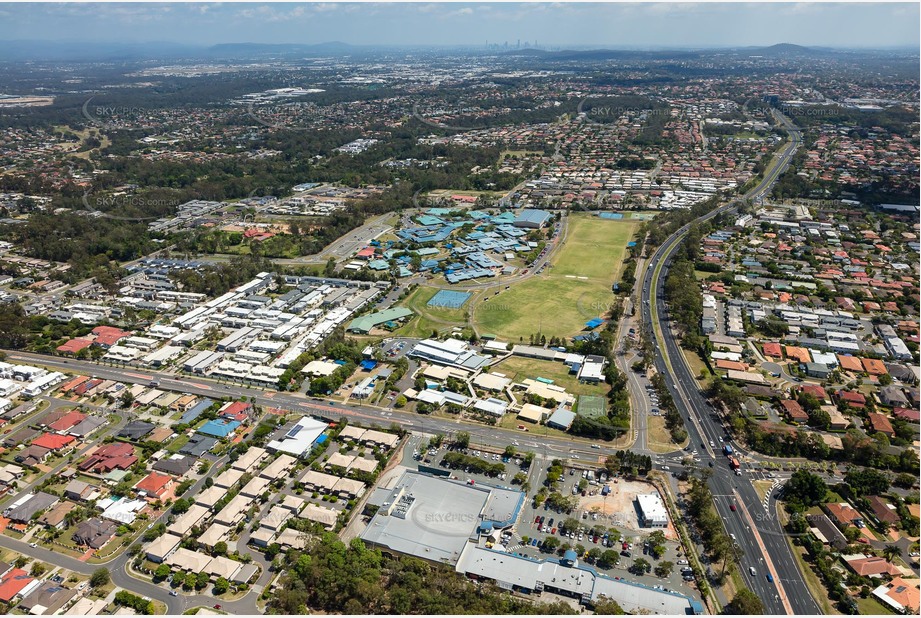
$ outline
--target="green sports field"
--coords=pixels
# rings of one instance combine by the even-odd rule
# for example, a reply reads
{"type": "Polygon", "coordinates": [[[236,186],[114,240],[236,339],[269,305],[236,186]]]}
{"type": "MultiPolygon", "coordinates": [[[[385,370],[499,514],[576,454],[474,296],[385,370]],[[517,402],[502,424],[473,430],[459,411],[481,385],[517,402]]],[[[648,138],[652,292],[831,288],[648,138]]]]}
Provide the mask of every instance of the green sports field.
{"type": "Polygon", "coordinates": [[[501,339],[517,342],[521,337],[527,342],[529,335],[540,332],[549,338],[553,335],[567,337],[578,334],[588,320],[605,314],[614,298],[611,289],[613,283],[619,278],[627,246],[641,222],[630,220],[607,220],[587,215],[572,215],[569,219],[565,243],[544,273],[517,284],[484,302],[478,300],[473,314],[478,332],[494,333],[501,339]]]}
{"type": "MultiPolygon", "coordinates": [[[[466,317],[466,305],[461,308],[433,307],[426,304],[441,288],[429,287],[420,287],[415,290],[403,301],[399,304],[412,310],[415,314],[406,324],[394,333],[399,336],[424,338],[431,336],[433,330],[441,332],[449,332],[455,326],[463,327],[467,324],[466,317]]],[[[473,302],[476,297],[475,293],[467,303],[473,302]]]]}

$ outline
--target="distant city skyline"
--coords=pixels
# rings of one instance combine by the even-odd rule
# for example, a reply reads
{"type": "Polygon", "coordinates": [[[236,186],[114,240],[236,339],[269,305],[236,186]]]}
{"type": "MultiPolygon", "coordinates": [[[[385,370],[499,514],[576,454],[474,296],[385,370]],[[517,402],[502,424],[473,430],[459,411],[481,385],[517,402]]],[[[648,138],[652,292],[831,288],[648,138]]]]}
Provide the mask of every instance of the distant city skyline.
{"type": "Polygon", "coordinates": [[[320,3],[161,3],[84,3],[26,4],[0,3],[0,40],[25,40],[138,44],[160,42],[199,46],[227,43],[261,43],[314,44],[337,41],[354,45],[391,46],[484,46],[487,42],[511,48],[537,45],[552,48],[594,47],[663,49],[765,46],[779,43],[842,48],[876,48],[917,47],[921,42],[918,25],[921,14],[917,3],[439,3],[320,3]]]}

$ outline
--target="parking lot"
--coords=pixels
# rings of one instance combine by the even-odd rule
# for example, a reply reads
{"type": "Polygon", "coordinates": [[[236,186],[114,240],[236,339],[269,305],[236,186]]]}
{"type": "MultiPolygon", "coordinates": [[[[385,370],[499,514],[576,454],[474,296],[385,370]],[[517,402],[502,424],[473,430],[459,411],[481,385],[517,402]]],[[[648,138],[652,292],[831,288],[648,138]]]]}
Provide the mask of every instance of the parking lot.
{"type": "MultiPolygon", "coordinates": [[[[676,591],[694,597],[699,597],[691,580],[685,580],[681,569],[689,567],[678,543],[672,525],[662,531],[666,537],[664,554],[657,560],[643,544],[656,529],[639,527],[633,500],[636,494],[654,491],[650,485],[639,481],[588,479],[582,476],[583,470],[567,468],[557,488],[564,495],[578,495],[579,505],[571,514],[558,513],[543,506],[535,508],[530,498],[546,477],[548,461],[536,458],[530,469],[522,469],[520,458],[506,458],[500,453],[471,448],[453,451],[493,464],[499,464],[505,470],[497,476],[491,476],[466,468],[448,469],[452,478],[472,483],[517,488],[510,480],[519,470],[527,475],[531,488],[517,524],[501,534],[500,543],[507,551],[537,559],[559,556],[562,545],[581,551],[581,559],[609,576],[676,591]],[[609,569],[598,566],[597,559],[605,551],[617,553],[617,564],[609,569]],[[640,557],[650,564],[649,573],[637,574],[629,570],[640,557]],[[672,562],[671,572],[665,578],[655,575],[655,566],[665,562],[672,562]],[[575,521],[578,525],[570,531],[565,528],[565,520],[575,521]],[[549,548],[543,545],[551,536],[556,539],[549,548]],[[579,483],[584,480],[585,496],[580,495],[579,483]],[[605,497],[601,494],[605,484],[611,489],[605,497]]],[[[451,451],[446,445],[430,449],[428,440],[413,435],[405,449],[402,465],[412,469],[420,465],[441,467],[444,456],[451,451]]]]}
{"type": "MultiPolygon", "coordinates": [[[[567,469],[557,489],[565,495],[572,495],[574,486],[579,496],[579,506],[570,514],[558,513],[542,506],[535,509],[529,499],[517,525],[506,533],[502,541],[508,551],[538,559],[542,559],[559,555],[561,547],[567,544],[574,549],[581,549],[582,559],[592,563],[588,556],[596,557],[607,550],[617,552],[618,563],[612,568],[603,568],[595,562],[592,567],[610,576],[677,591],[698,598],[691,579],[685,580],[681,568],[689,568],[671,524],[663,531],[666,537],[665,552],[657,561],[643,544],[656,529],[639,527],[633,501],[635,494],[652,491],[651,486],[641,482],[608,479],[607,483],[598,480],[586,486],[586,495],[582,497],[579,482],[583,480],[581,469],[567,469]],[[639,557],[650,563],[650,571],[642,576],[628,570],[639,557]],[[654,574],[655,566],[670,561],[673,566],[670,573],[663,578],[654,574]],[[543,542],[554,536],[556,546],[548,551],[543,542]],[[568,520],[575,520],[578,525],[574,530],[567,530],[564,523],[568,520]],[[611,490],[607,496],[602,496],[602,487],[606,484],[611,490]]],[[[544,475],[535,475],[542,480],[544,475]]]]}
{"type": "Polygon", "coordinates": [[[522,459],[515,457],[509,458],[498,452],[480,450],[472,448],[466,449],[451,449],[445,445],[438,448],[427,448],[424,441],[412,455],[416,461],[430,466],[442,467],[448,470],[453,478],[466,481],[506,487],[511,486],[511,479],[517,472],[521,471],[522,459]],[[485,463],[501,466],[503,471],[494,476],[477,471],[469,467],[451,468],[442,464],[443,458],[449,452],[458,453],[481,460],[485,463]]]}

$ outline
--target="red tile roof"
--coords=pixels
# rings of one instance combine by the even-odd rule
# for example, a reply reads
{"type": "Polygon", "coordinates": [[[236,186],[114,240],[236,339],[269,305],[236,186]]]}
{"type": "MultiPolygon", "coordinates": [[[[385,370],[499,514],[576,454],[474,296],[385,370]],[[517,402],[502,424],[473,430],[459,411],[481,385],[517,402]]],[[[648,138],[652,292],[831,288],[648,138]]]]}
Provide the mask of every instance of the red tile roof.
{"type": "Polygon", "coordinates": [[[921,410],[898,407],[893,408],[893,414],[895,417],[914,422],[921,420],[921,410]]]}
{"type": "Polygon", "coordinates": [[[130,336],[131,333],[114,327],[106,326],[98,326],[92,331],[95,336],[95,343],[107,347],[113,345],[123,338],[130,336]]]}
{"type": "Polygon", "coordinates": [[[810,394],[817,398],[820,401],[824,401],[828,399],[828,396],[825,390],[821,386],[812,384],[804,384],[799,387],[800,391],[810,394]]]}
{"type": "Polygon", "coordinates": [[[81,338],[74,338],[58,346],[56,349],[59,352],[73,354],[90,346],[93,342],[92,340],[81,338]]]}
{"type": "Polygon", "coordinates": [[[849,561],[847,563],[852,570],[859,575],[864,576],[884,574],[895,575],[899,575],[901,572],[897,567],[881,557],[862,558],[849,561]]]}
{"type": "Polygon", "coordinates": [[[29,576],[27,572],[17,568],[13,568],[0,579],[0,601],[9,603],[12,600],[27,586],[34,580],[29,576]]]}
{"type": "Polygon", "coordinates": [[[867,499],[871,509],[878,520],[892,524],[898,523],[900,519],[894,508],[890,508],[889,502],[879,496],[869,496],[867,499]]]}
{"type": "Polygon", "coordinates": [[[837,357],[841,368],[847,371],[863,372],[863,366],[860,359],[857,357],[839,354],[837,357]]]}
{"type": "Polygon", "coordinates": [[[248,417],[247,412],[251,409],[251,404],[237,401],[238,402],[233,402],[220,411],[220,415],[226,418],[230,418],[241,421],[245,421],[248,417]]]}
{"type": "Polygon", "coordinates": [[[155,497],[162,495],[173,481],[173,477],[155,472],[152,472],[137,484],[135,488],[155,497]]]}
{"type": "Polygon", "coordinates": [[[54,450],[62,448],[75,441],[75,437],[50,433],[46,433],[32,441],[32,445],[54,450]]]}
{"type": "Polygon", "coordinates": [[[849,524],[854,521],[862,518],[859,512],[847,503],[827,503],[825,506],[830,515],[838,522],[842,524],[849,524]]]}
{"type": "Polygon", "coordinates": [[[81,422],[87,417],[87,415],[76,410],[72,410],[56,421],[48,426],[52,430],[59,432],[67,431],[81,422]]]}
{"type": "Polygon", "coordinates": [[[104,445],[95,450],[92,455],[79,465],[78,469],[82,471],[91,471],[97,473],[106,473],[116,469],[120,469],[125,470],[137,463],[138,459],[134,454],[134,448],[129,444],[116,442],[104,445]]]}
{"type": "Polygon", "coordinates": [[[894,430],[888,418],[882,414],[876,413],[869,413],[868,416],[870,423],[874,431],[880,432],[889,435],[894,435],[894,430]]]}
{"type": "Polygon", "coordinates": [[[797,401],[788,399],[784,400],[781,400],[780,405],[781,404],[790,418],[796,421],[803,421],[808,420],[808,415],[797,401]]]}
{"type": "Polygon", "coordinates": [[[884,364],[881,360],[866,358],[861,359],[865,371],[871,375],[883,375],[888,373],[884,364]]]}
{"type": "Polygon", "coordinates": [[[857,408],[863,408],[866,403],[866,398],[861,392],[839,390],[836,395],[838,399],[846,402],[849,406],[857,408]]]}

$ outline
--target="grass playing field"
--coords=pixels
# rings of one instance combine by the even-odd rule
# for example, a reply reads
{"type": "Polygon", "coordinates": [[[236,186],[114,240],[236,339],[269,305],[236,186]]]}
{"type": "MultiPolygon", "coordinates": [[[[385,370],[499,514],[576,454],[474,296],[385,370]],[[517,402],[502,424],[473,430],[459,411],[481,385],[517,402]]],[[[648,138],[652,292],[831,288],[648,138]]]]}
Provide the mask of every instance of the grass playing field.
{"type": "Polygon", "coordinates": [[[517,284],[484,302],[477,302],[473,313],[478,332],[495,334],[499,337],[517,342],[539,332],[549,337],[553,335],[569,337],[581,331],[587,321],[606,313],[613,299],[611,288],[613,282],[619,279],[627,244],[632,238],[640,223],[632,220],[606,220],[587,215],[571,215],[565,244],[544,273],[517,284]]]}
{"type": "MultiPolygon", "coordinates": [[[[467,323],[466,315],[467,305],[461,308],[433,307],[426,304],[438,292],[440,288],[428,287],[419,287],[410,294],[400,305],[411,309],[415,314],[406,324],[395,332],[398,336],[428,338],[434,329],[440,332],[450,331],[455,326],[464,327],[467,323]]],[[[473,302],[476,297],[475,293],[468,302],[473,302]]]]}

